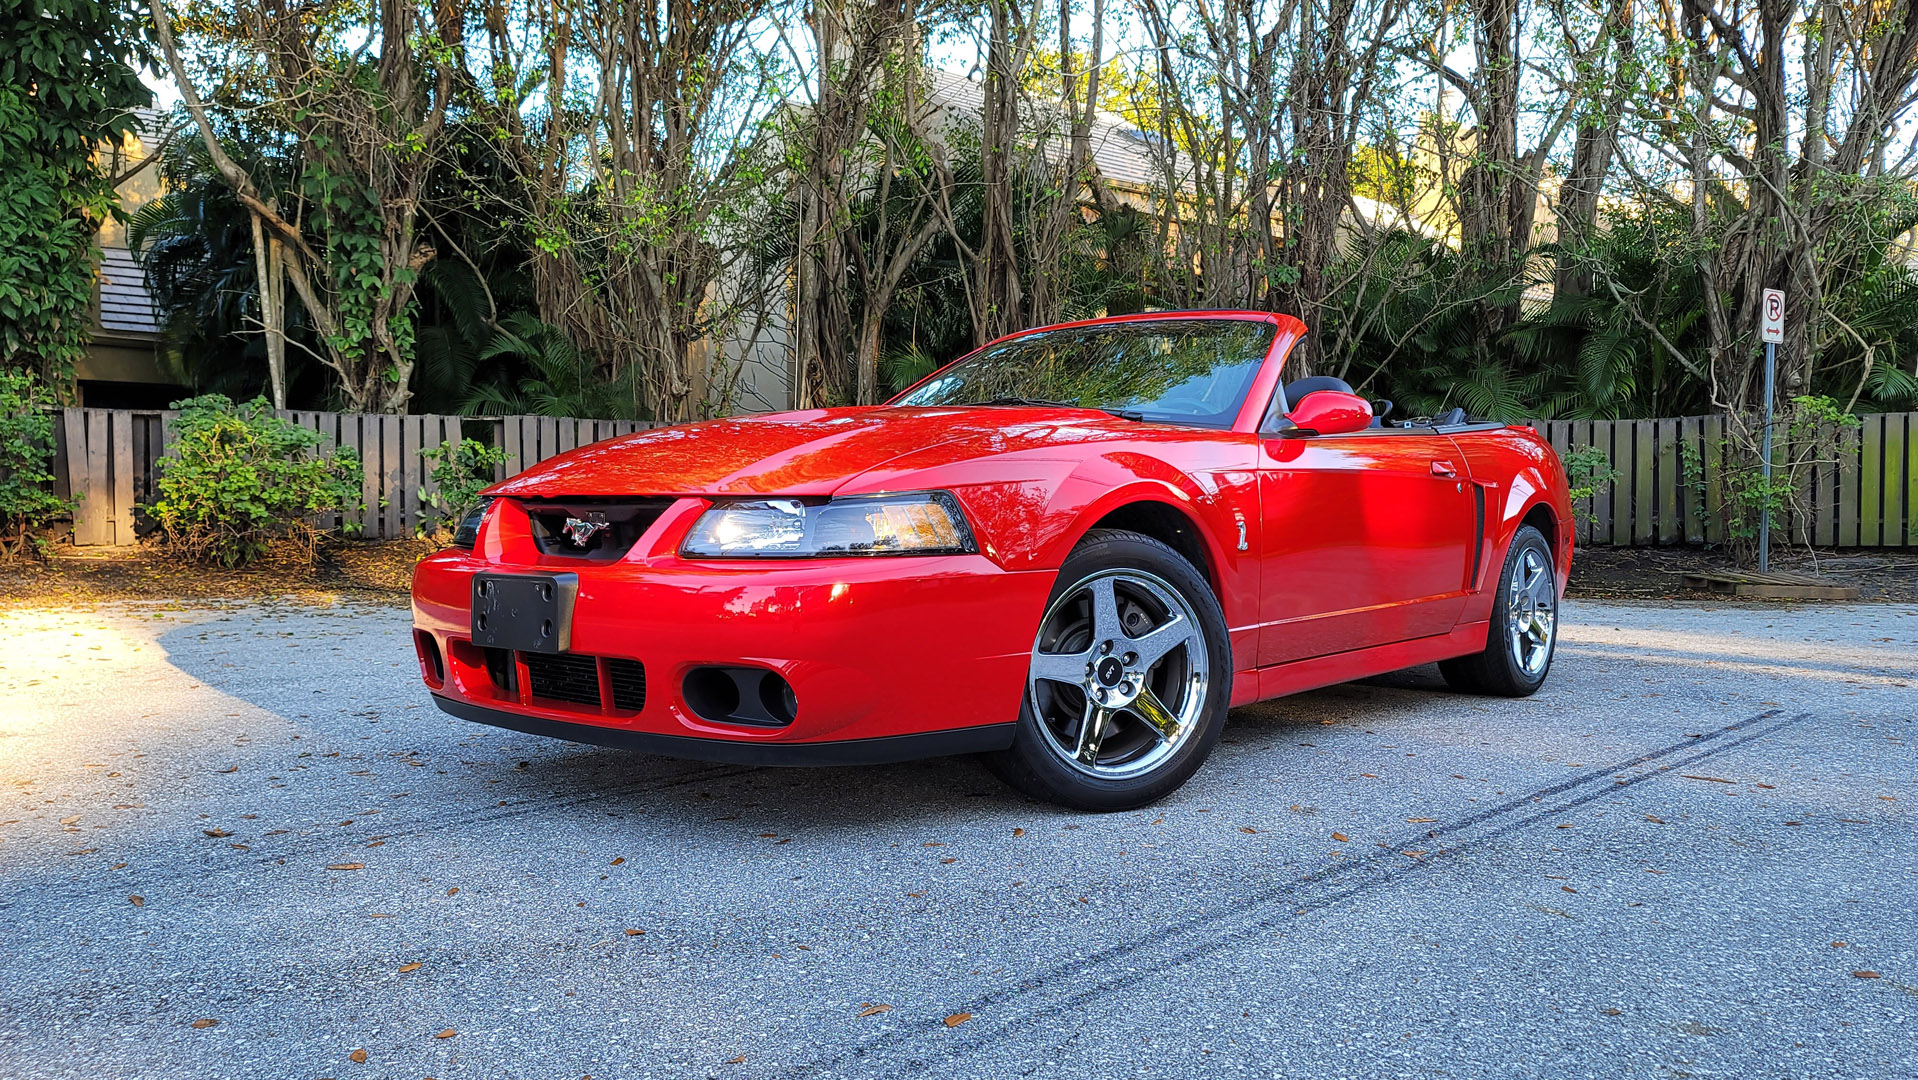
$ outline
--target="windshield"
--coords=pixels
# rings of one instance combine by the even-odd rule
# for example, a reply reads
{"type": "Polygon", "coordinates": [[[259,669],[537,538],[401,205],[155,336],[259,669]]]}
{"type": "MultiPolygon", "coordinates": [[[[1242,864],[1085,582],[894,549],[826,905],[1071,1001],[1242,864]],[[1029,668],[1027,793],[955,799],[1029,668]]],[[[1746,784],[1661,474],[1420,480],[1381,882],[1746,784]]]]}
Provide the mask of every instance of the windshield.
{"type": "Polygon", "coordinates": [[[1033,333],[994,345],[948,368],[893,404],[904,406],[1019,404],[1058,404],[1104,410],[1146,421],[1229,429],[1271,345],[1276,328],[1262,321],[1213,319],[1168,319],[1105,324],[1033,333]]]}

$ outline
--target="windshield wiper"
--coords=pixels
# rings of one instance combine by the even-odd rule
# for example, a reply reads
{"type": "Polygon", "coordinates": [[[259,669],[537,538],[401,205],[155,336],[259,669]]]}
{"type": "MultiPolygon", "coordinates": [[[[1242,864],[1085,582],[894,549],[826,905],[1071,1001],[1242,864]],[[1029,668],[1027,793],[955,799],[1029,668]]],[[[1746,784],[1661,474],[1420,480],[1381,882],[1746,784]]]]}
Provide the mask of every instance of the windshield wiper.
{"type": "Polygon", "coordinates": [[[1017,396],[1001,396],[985,400],[962,403],[968,406],[1021,406],[1079,408],[1084,407],[1072,402],[1017,396]]]}
{"type": "Polygon", "coordinates": [[[1072,402],[1019,396],[1001,396],[986,400],[962,403],[968,406],[1019,406],[1088,409],[1102,412],[1120,419],[1142,423],[1145,419],[1144,413],[1132,410],[1086,406],[1072,402]]]}

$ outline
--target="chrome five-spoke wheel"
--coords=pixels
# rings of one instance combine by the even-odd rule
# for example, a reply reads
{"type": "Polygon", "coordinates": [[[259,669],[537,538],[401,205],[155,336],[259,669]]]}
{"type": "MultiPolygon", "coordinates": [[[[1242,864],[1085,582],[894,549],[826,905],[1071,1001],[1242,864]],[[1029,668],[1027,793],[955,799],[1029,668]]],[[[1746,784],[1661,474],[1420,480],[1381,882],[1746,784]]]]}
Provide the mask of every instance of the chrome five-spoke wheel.
{"type": "Polygon", "coordinates": [[[1547,553],[1536,548],[1528,547],[1518,552],[1511,567],[1507,588],[1507,630],[1513,661],[1529,677],[1540,677],[1550,660],[1556,628],[1556,580],[1547,553]]]}
{"type": "Polygon", "coordinates": [[[1140,569],[1111,569],[1089,574],[1058,595],[1042,621],[1033,651],[1028,686],[1029,704],[1050,750],[1073,769],[1101,780],[1122,780],[1149,774],[1176,754],[1199,725],[1206,705],[1210,657],[1200,619],[1182,593],[1161,577],[1140,569]]]}
{"type": "Polygon", "coordinates": [[[1500,574],[1487,580],[1498,588],[1481,651],[1440,661],[1439,668],[1449,685],[1460,691],[1518,697],[1535,693],[1543,683],[1552,665],[1559,619],[1559,578],[1552,548],[1538,527],[1523,524],[1513,535],[1500,574]]]}

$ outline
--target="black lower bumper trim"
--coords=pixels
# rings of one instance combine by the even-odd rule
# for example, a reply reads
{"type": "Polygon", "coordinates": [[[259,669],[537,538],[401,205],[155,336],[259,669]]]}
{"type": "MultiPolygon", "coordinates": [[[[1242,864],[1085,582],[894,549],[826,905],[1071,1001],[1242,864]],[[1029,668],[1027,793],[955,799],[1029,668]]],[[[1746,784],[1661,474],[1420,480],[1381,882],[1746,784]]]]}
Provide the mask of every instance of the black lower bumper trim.
{"type": "Polygon", "coordinates": [[[1016,725],[1011,723],[875,738],[819,742],[734,741],[640,732],[597,725],[553,720],[484,707],[434,694],[434,701],[442,711],[463,719],[536,735],[687,759],[760,766],[872,765],[1006,749],[1012,744],[1016,725]]]}

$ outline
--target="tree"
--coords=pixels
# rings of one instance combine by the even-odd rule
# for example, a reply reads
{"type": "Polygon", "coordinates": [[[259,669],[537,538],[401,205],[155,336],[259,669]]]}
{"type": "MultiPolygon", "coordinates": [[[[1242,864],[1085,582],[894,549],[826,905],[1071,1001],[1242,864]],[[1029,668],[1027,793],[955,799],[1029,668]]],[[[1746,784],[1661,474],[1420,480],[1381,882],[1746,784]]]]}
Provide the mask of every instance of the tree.
{"type": "MultiPolygon", "coordinates": [[[[459,73],[466,9],[460,1],[377,0],[365,25],[342,24],[336,8],[273,0],[243,0],[216,29],[241,52],[258,59],[241,84],[251,96],[244,106],[267,111],[298,140],[301,156],[298,191],[311,222],[286,215],[277,199],[227,153],[174,37],[174,18],[164,0],[151,0],[158,41],[214,168],[253,216],[257,270],[264,294],[269,345],[283,356],[284,332],[275,324],[280,274],[291,284],[323,346],[322,361],[333,371],[348,410],[404,412],[410,395],[416,288],[422,269],[438,255],[419,215],[423,191],[444,147],[447,110],[459,73]],[[362,45],[350,42],[355,32],[365,35],[362,45]]],[[[275,400],[283,402],[283,376],[274,364],[275,400]]]]}

